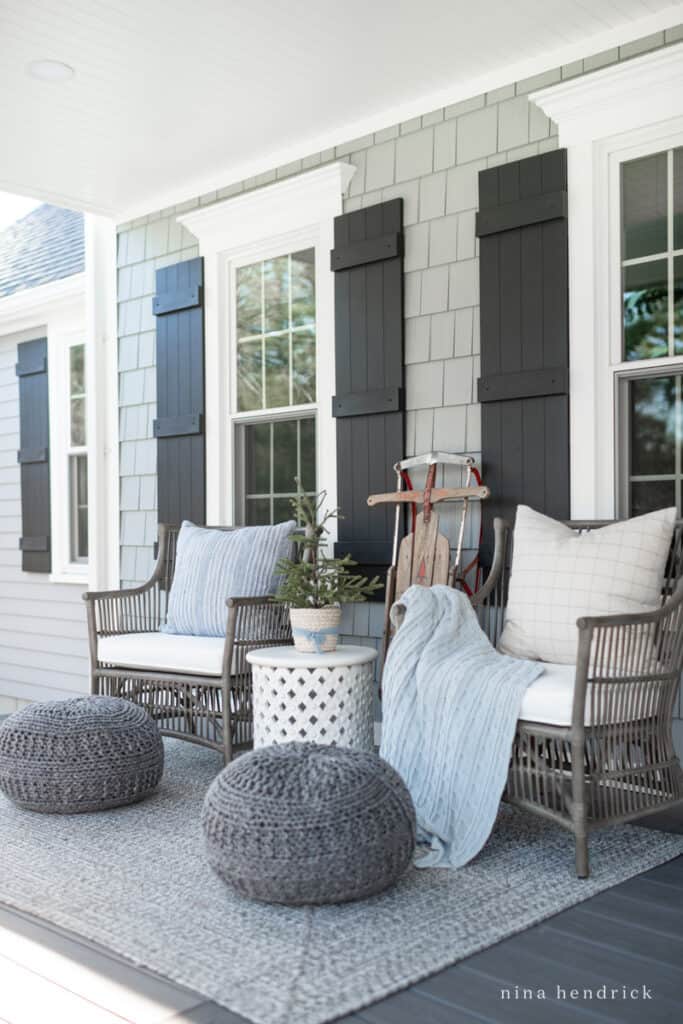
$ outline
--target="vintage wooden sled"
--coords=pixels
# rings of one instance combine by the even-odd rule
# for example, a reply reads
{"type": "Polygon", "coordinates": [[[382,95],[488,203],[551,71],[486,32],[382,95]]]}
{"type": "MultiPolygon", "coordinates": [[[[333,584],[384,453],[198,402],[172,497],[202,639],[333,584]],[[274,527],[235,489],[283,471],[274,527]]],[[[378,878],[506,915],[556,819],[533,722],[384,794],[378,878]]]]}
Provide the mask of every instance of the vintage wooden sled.
{"type": "Polygon", "coordinates": [[[385,654],[391,637],[390,608],[411,585],[431,586],[437,584],[462,587],[472,593],[466,577],[474,565],[463,566],[463,544],[470,502],[485,500],[490,494],[489,488],[483,485],[473,457],[441,452],[432,452],[403,460],[394,466],[397,478],[397,491],[370,495],[366,501],[371,508],[383,504],[396,504],[391,564],[388,571],[385,590],[384,649],[385,654]],[[439,529],[439,516],[433,507],[443,502],[460,502],[462,506],[453,558],[449,540],[439,529]],[[434,487],[439,466],[459,466],[463,473],[462,487],[434,487]],[[425,467],[427,471],[424,490],[413,489],[409,471],[425,467]],[[408,504],[413,506],[412,530],[401,539],[402,512],[408,504]]]}

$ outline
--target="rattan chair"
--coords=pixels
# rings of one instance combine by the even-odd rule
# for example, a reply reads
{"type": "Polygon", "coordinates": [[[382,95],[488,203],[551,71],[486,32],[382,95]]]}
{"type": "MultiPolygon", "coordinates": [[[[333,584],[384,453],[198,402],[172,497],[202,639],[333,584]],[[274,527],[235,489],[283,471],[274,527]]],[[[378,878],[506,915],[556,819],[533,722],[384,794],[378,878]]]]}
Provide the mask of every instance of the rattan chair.
{"type": "MultiPolygon", "coordinates": [[[[571,723],[567,727],[520,720],[513,747],[506,791],[506,800],[552,820],[574,833],[576,844],[576,873],[584,879],[589,873],[587,833],[600,827],[624,822],[656,812],[683,801],[683,773],[673,745],[672,718],[683,665],[683,520],[677,522],[662,589],[662,606],[644,614],[578,618],[577,624],[577,658],[571,723]]],[[[503,629],[508,589],[512,529],[510,523],[496,518],[494,559],[487,581],[473,599],[481,626],[495,646],[503,629]]],[[[568,522],[577,532],[603,527],[606,522],[568,522]]]]}
{"type": "Polygon", "coordinates": [[[98,643],[101,638],[143,633],[157,633],[165,621],[167,598],[173,578],[179,527],[162,523],[159,528],[159,553],[151,578],[141,586],[124,590],[86,593],[91,671],[91,692],[125,698],[144,707],[156,722],[162,734],[179,738],[221,751],[227,763],[236,752],[251,746],[253,737],[251,668],[245,657],[249,650],[260,647],[284,645],[292,642],[288,610],[268,597],[231,597],[227,599],[227,624],[222,656],[222,668],[219,675],[201,675],[126,667],[101,661],[98,656],[98,643]]]}

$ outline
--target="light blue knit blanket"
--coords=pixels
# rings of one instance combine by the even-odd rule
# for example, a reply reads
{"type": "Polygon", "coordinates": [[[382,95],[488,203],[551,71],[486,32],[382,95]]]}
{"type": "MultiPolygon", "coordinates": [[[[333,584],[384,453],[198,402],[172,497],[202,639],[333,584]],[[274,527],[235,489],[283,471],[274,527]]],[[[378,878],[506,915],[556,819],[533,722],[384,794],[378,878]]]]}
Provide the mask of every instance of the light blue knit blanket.
{"type": "Polygon", "coordinates": [[[432,847],[416,864],[420,867],[459,867],[470,861],[483,847],[493,827],[505,785],[516,724],[526,687],[544,671],[539,663],[515,659],[497,653],[481,629],[467,596],[447,586],[412,587],[400,598],[406,615],[390,646],[383,677],[383,716],[380,754],[403,776],[416,805],[419,839],[432,847]]]}

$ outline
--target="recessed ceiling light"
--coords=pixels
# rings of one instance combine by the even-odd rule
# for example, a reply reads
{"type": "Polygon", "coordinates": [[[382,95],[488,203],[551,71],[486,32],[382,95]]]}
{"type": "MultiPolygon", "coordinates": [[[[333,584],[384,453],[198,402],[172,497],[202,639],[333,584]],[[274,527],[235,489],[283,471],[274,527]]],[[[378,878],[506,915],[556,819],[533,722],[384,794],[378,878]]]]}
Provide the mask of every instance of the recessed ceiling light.
{"type": "Polygon", "coordinates": [[[63,82],[71,79],[75,73],[74,68],[64,62],[48,59],[41,59],[30,62],[27,66],[27,74],[37,79],[50,82],[63,82]]]}

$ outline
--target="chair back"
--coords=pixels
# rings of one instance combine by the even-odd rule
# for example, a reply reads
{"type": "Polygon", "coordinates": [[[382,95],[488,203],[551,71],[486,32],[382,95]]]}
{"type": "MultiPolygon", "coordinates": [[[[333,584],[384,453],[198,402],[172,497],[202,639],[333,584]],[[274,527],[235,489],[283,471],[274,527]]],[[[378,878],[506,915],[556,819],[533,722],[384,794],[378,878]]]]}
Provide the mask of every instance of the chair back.
{"type": "MultiPolygon", "coordinates": [[[[510,521],[496,518],[494,522],[494,555],[490,571],[485,583],[473,598],[473,604],[477,612],[481,626],[493,645],[497,644],[503,629],[508,596],[514,532],[510,521]]],[[[683,518],[675,521],[671,547],[662,582],[662,604],[675,592],[683,580],[683,518]]],[[[567,526],[580,534],[612,524],[617,520],[574,520],[565,522],[567,526]]]]}

